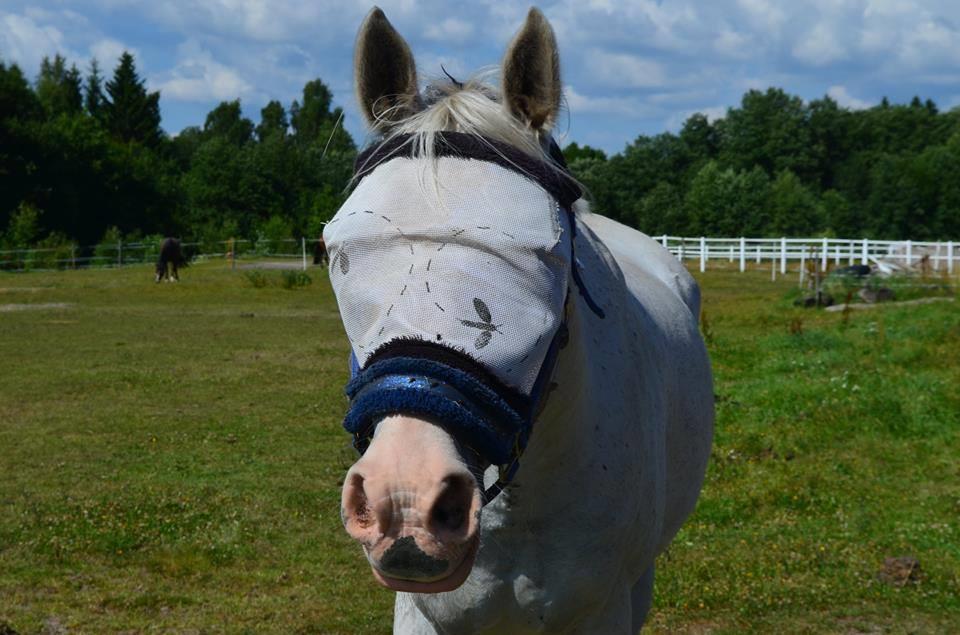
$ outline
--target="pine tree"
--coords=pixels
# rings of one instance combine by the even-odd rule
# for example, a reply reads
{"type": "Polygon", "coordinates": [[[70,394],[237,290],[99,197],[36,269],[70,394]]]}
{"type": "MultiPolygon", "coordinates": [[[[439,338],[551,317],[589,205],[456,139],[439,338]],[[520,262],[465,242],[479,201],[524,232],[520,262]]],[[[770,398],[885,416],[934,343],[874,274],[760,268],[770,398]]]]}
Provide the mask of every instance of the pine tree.
{"type": "Polygon", "coordinates": [[[102,79],[99,72],[99,65],[97,59],[93,58],[90,65],[90,69],[85,86],[84,105],[88,114],[96,119],[100,119],[102,115],[105,99],[102,88],[102,79]]]}
{"type": "Polygon", "coordinates": [[[108,129],[116,137],[126,142],[134,141],[149,145],[157,144],[162,137],[160,126],[159,92],[147,93],[143,82],[137,74],[133,56],[128,52],[124,52],[111,80],[106,83],[106,89],[110,99],[103,103],[104,119],[108,129]]]}
{"type": "Polygon", "coordinates": [[[80,112],[82,105],[81,82],[80,74],[75,65],[67,70],[65,58],[57,53],[52,61],[47,57],[43,58],[36,84],[36,92],[39,100],[49,115],[54,116],[62,114],[74,114],[80,112]]]}

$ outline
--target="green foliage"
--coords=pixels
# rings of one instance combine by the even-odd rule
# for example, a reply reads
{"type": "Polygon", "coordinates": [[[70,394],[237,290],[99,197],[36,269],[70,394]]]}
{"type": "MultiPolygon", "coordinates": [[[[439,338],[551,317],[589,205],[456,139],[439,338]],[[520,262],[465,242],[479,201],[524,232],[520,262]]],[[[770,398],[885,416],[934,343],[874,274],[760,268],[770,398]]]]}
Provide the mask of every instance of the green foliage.
{"type": "Polygon", "coordinates": [[[271,100],[261,111],[261,123],[257,125],[256,132],[258,139],[262,142],[273,136],[286,137],[289,126],[285,109],[281,103],[275,100],[271,100]]]}
{"type": "Polygon", "coordinates": [[[76,256],[75,245],[64,235],[57,232],[52,232],[35,244],[37,252],[31,254],[31,258],[26,268],[47,269],[62,269],[71,268],[74,264],[72,259],[76,256]]]}
{"type": "Polygon", "coordinates": [[[99,64],[95,57],[90,62],[90,69],[84,89],[84,107],[88,115],[98,120],[102,115],[103,108],[105,101],[102,84],[102,78],[100,74],[99,64]]]}
{"type": "Polygon", "coordinates": [[[261,270],[253,269],[244,272],[244,278],[249,285],[255,288],[263,288],[267,286],[269,282],[268,277],[261,270]]]}
{"type": "Polygon", "coordinates": [[[251,141],[253,137],[253,125],[251,121],[243,117],[239,99],[229,102],[222,102],[212,111],[207,115],[203,130],[205,136],[222,139],[235,146],[241,146],[251,141]]]}
{"type": "Polygon", "coordinates": [[[281,270],[281,285],[283,289],[291,290],[304,287],[312,284],[312,279],[306,272],[299,270],[281,270]]]}
{"type": "Polygon", "coordinates": [[[110,265],[119,263],[122,256],[122,235],[119,229],[115,226],[107,227],[107,229],[95,248],[93,255],[96,264],[105,265],[110,265]]]}
{"type": "Polygon", "coordinates": [[[770,185],[768,209],[770,217],[769,225],[771,234],[775,236],[810,236],[816,234],[824,225],[821,217],[822,213],[815,196],[808,190],[794,173],[788,170],[783,170],[770,185]]]}
{"type": "Polygon", "coordinates": [[[57,53],[52,62],[45,56],[42,61],[40,71],[36,84],[36,94],[49,116],[78,114],[82,107],[81,79],[79,70],[74,66],[67,70],[65,58],[57,53]]]}
{"type": "Polygon", "coordinates": [[[3,236],[3,245],[9,249],[25,249],[33,245],[40,236],[40,213],[35,206],[23,201],[10,218],[9,224],[3,236]]]}
{"type": "Polygon", "coordinates": [[[710,161],[704,165],[690,184],[684,203],[689,220],[689,225],[695,235],[736,236],[756,236],[767,225],[765,215],[768,184],[766,174],[756,166],[748,171],[735,172],[732,168],[722,169],[716,161],[710,161]]]}
{"type": "Polygon", "coordinates": [[[293,238],[291,224],[289,220],[279,215],[274,215],[259,225],[256,242],[256,253],[263,255],[286,253],[291,253],[296,250],[300,247],[289,241],[293,238]]]}

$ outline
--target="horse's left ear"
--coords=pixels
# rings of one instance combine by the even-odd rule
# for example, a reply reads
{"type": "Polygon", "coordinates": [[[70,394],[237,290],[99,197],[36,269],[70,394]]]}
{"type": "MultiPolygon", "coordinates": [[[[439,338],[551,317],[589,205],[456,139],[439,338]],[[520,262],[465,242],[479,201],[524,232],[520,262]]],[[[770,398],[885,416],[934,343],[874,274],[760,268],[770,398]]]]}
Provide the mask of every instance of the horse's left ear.
{"type": "Polygon", "coordinates": [[[560,109],[562,90],[558,49],[552,28],[542,12],[535,7],[530,9],[525,24],[510,44],[503,63],[502,93],[505,104],[512,114],[535,130],[548,129],[552,126],[560,109]]]}

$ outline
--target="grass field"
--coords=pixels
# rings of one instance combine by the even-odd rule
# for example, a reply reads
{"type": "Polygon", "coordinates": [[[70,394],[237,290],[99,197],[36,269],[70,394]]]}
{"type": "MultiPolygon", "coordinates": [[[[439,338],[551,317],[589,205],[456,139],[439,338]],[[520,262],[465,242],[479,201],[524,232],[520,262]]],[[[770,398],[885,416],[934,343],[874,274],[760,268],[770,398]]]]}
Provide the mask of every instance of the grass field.
{"type": "MultiPolygon", "coordinates": [[[[210,262],[187,269],[179,285],[154,285],[148,267],[0,276],[0,632],[386,633],[391,625],[392,594],[375,586],[358,548],[349,542],[337,518],[341,477],[354,458],[338,422],[344,410],[347,348],[325,272],[312,270],[313,285],[282,289],[279,272],[264,272],[270,284],[256,289],[244,275],[210,262]]],[[[714,363],[718,415],[715,447],[699,509],[658,564],[656,596],[649,625],[663,632],[898,633],[960,633],[960,310],[955,302],[830,314],[792,307],[794,279],[770,283],[767,273],[711,271],[701,277],[706,318],[703,326],[714,363]],[[912,556],[921,564],[919,579],[897,587],[878,575],[890,556],[912,556]]]]}

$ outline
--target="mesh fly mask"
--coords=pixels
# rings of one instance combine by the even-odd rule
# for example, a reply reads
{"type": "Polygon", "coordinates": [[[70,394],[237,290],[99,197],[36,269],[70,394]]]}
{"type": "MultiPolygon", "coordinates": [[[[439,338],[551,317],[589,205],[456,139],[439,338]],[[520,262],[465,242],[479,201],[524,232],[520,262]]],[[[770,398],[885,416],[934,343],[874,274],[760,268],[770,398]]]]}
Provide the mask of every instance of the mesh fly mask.
{"type": "MultiPolygon", "coordinates": [[[[415,414],[443,425],[452,436],[500,470],[500,479],[485,495],[488,501],[515,475],[566,332],[564,320],[569,278],[579,282],[573,254],[575,219],[570,207],[581,191],[567,175],[507,145],[472,135],[438,132],[435,162],[416,157],[409,136],[396,138],[357,157],[357,187],[323,231],[330,259],[330,277],[351,346],[351,380],[346,389],[351,402],[344,424],[359,451],[365,451],[378,421],[393,414],[415,414]]],[[[553,154],[562,165],[562,156],[554,143],[553,154]]]]}

